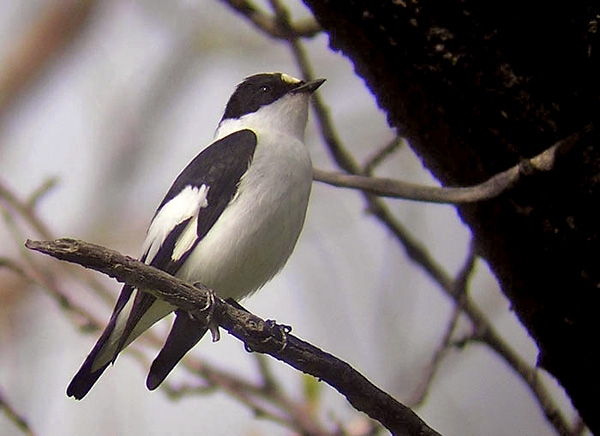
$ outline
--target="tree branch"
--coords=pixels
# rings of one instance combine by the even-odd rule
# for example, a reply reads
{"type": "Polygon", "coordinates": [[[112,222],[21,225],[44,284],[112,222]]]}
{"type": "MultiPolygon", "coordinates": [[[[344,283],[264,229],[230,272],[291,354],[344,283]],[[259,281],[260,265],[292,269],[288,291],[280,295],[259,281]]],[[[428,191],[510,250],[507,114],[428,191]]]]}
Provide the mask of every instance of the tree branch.
{"type": "Polygon", "coordinates": [[[279,39],[288,39],[291,35],[294,37],[313,37],[320,33],[322,30],[318,23],[312,18],[303,20],[296,23],[288,28],[282,28],[277,17],[273,17],[262,11],[251,2],[247,0],[221,0],[235,11],[250,21],[256,28],[270,36],[279,39]]]}
{"type": "Polygon", "coordinates": [[[530,159],[524,159],[518,164],[504,171],[499,173],[482,183],[467,187],[435,187],[425,186],[388,178],[380,178],[354,174],[348,174],[318,170],[314,170],[314,180],[340,187],[359,189],[378,196],[436,203],[471,203],[491,199],[507,191],[516,185],[523,177],[536,172],[549,171],[555,167],[558,156],[565,153],[572,147],[579,142],[582,136],[590,132],[593,126],[589,125],[580,131],[556,143],[538,155],[530,159]]]}
{"type": "Polygon", "coordinates": [[[27,88],[52,61],[70,44],[75,41],[84,28],[97,2],[93,0],[60,2],[42,7],[42,12],[33,21],[32,25],[21,35],[9,45],[10,49],[3,63],[3,69],[0,75],[0,117],[8,113],[10,104],[24,92],[27,88]]]}
{"type": "Polygon", "coordinates": [[[0,390],[0,411],[4,410],[4,413],[10,422],[11,421],[24,435],[32,435],[34,434],[26,419],[16,411],[8,401],[4,397],[0,390]]]}
{"type": "MultiPolygon", "coordinates": [[[[429,427],[411,410],[375,386],[349,365],[333,356],[290,334],[286,328],[234,307],[216,297],[213,309],[214,319],[232,335],[244,342],[247,349],[267,354],[319,379],[324,381],[344,395],[353,406],[381,423],[395,435],[439,435],[429,427]]],[[[191,313],[199,313],[209,300],[209,289],[200,285],[194,286],[168,274],[117,252],[97,245],[70,239],[60,239],[53,241],[26,241],[27,248],[98,271],[150,293],[155,296],[191,313]]]]}

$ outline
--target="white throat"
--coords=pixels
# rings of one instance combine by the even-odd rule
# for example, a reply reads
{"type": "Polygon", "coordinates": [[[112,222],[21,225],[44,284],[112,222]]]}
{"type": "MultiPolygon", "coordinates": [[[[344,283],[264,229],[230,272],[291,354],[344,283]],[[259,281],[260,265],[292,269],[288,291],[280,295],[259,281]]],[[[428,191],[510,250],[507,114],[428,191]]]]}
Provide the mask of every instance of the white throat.
{"type": "Polygon", "coordinates": [[[267,106],[263,106],[257,111],[243,116],[237,119],[226,119],[221,121],[215,133],[215,140],[220,139],[234,132],[244,129],[249,129],[255,131],[258,135],[262,132],[277,132],[292,136],[303,142],[305,128],[308,115],[308,104],[310,95],[303,93],[296,94],[287,94],[275,102],[267,106]]]}

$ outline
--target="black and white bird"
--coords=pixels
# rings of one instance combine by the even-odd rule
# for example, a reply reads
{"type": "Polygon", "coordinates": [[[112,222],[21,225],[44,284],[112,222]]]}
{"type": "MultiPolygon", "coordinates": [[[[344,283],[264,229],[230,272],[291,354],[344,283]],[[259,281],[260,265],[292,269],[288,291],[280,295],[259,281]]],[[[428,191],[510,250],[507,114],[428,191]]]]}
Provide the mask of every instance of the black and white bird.
{"type": "MultiPolygon", "coordinates": [[[[305,82],[281,73],[261,73],[249,77],[239,84],[228,102],[212,143],[196,156],[179,175],[160,204],[148,229],[140,260],[191,283],[200,282],[213,290],[220,298],[238,300],[258,290],[282,268],[293,251],[304,222],[312,183],[312,164],[303,140],[307,120],[309,97],[323,83],[324,79],[305,82]]],[[[150,368],[146,384],[150,390],[157,388],[177,363],[207,332],[206,320],[198,320],[168,303],[125,284],[107,326],[67,389],[67,395],[80,399],[86,395],[104,371],[124,348],[156,322],[175,310],[176,317],[165,344],[150,368]]]]}

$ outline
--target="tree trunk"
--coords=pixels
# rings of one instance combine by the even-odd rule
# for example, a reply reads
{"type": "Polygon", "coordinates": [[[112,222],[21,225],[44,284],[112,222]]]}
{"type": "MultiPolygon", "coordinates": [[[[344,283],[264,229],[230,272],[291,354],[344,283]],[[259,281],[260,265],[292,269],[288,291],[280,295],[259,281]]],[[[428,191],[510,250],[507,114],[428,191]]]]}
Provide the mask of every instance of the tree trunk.
{"type": "Polygon", "coordinates": [[[600,328],[600,154],[598,124],[600,104],[600,40],[598,30],[600,5],[592,0],[559,3],[532,1],[527,4],[509,0],[444,0],[425,2],[406,0],[304,0],[329,35],[332,48],[342,50],[354,63],[357,73],[364,78],[391,122],[405,136],[426,165],[444,185],[460,186],[476,184],[546,149],[558,141],[579,132],[572,147],[558,159],[552,171],[530,175],[514,189],[492,200],[457,208],[472,232],[480,255],[489,263],[519,318],[540,347],[538,364],[554,375],[564,387],[589,428],[600,435],[600,374],[600,354],[596,350],[600,328]]]}

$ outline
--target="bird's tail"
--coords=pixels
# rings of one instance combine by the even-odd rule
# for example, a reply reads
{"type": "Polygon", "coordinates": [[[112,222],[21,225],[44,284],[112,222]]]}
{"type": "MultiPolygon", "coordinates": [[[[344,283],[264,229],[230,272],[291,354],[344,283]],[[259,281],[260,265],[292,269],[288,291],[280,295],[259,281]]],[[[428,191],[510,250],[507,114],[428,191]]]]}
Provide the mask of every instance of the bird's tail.
{"type": "Polygon", "coordinates": [[[98,345],[102,342],[99,340],[95,347],[88,356],[77,373],[72,380],[67,389],[67,396],[76,398],[77,400],[81,400],[89,391],[111,362],[107,363],[95,370],[92,369],[94,362],[99,351],[98,345]]]}
{"type": "Polygon", "coordinates": [[[80,400],[87,394],[105,370],[116,358],[120,351],[157,321],[173,311],[174,307],[165,302],[156,299],[150,295],[127,286],[124,286],[107,326],[67,388],[67,395],[80,400]]]}
{"type": "Polygon", "coordinates": [[[176,316],[173,326],[164,346],[152,364],[146,382],[147,389],[154,390],[160,385],[175,366],[187,352],[198,343],[208,330],[206,320],[198,320],[186,312],[177,309],[176,316]]]}

